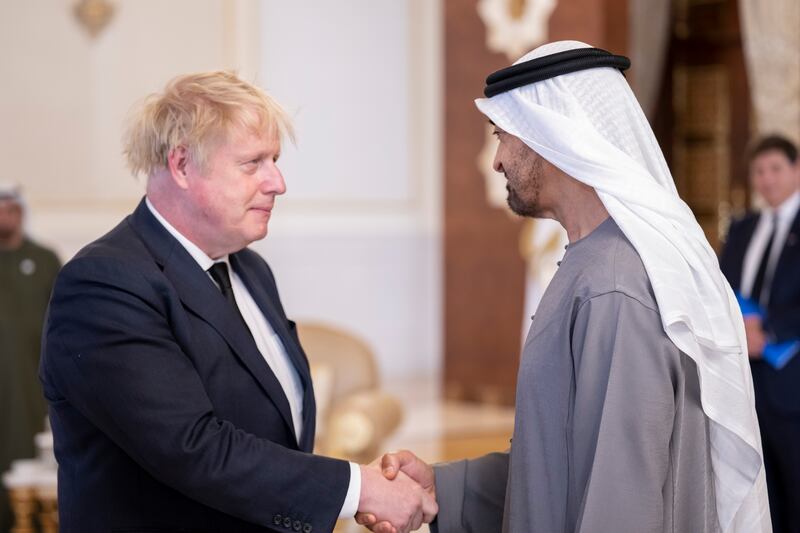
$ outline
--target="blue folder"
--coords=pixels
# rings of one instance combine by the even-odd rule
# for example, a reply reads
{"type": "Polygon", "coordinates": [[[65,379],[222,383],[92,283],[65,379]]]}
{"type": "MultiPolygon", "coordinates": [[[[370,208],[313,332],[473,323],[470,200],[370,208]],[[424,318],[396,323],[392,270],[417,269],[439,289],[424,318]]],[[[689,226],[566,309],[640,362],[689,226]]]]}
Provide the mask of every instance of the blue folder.
{"type": "Polygon", "coordinates": [[[793,340],[780,343],[767,343],[762,354],[763,359],[769,363],[774,368],[778,370],[782,369],[788,362],[800,352],[800,340],[793,340]]]}
{"type": "MultiPolygon", "coordinates": [[[[765,346],[762,355],[763,359],[771,366],[777,370],[781,369],[794,357],[800,352],[800,339],[796,339],[778,343],[768,342],[765,346]]],[[[766,314],[764,310],[755,302],[742,296],[737,292],[736,297],[740,307],[742,314],[745,318],[751,316],[757,316],[763,321],[766,314]]]]}

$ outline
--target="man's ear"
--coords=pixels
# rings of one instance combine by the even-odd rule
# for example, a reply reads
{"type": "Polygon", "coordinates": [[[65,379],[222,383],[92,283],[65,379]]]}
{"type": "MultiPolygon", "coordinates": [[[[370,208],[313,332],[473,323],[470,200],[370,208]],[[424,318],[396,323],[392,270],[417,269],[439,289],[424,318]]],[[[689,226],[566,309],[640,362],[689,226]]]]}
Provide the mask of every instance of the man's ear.
{"type": "Polygon", "coordinates": [[[189,162],[189,151],[185,146],[180,145],[171,149],[167,158],[168,168],[172,178],[179,187],[183,189],[188,189],[187,169],[189,162]]]}

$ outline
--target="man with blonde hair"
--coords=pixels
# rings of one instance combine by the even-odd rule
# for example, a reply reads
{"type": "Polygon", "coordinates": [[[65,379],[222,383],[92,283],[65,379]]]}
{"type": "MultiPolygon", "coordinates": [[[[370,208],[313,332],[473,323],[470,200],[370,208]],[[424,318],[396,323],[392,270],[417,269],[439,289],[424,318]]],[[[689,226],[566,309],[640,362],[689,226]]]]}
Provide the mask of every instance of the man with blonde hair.
{"type": "Polygon", "coordinates": [[[293,322],[285,316],[271,270],[261,257],[245,247],[265,237],[277,196],[286,192],[285,181],[277,165],[283,136],[292,136],[292,128],[284,112],[264,91],[224,71],[176,77],[162,92],[148,97],[131,119],[125,137],[125,153],[132,171],[147,175],[146,195],[135,211],[110,232],[83,249],[61,270],[52,297],[45,332],[40,374],[50,409],[59,469],[59,508],[61,533],[104,531],[290,531],[307,533],[331,531],[337,519],[370,509],[402,532],[435,514],[436,503],[408,476],[390,483],[377,468],[313,455],[315,405],[309,367],[293,322]]]}

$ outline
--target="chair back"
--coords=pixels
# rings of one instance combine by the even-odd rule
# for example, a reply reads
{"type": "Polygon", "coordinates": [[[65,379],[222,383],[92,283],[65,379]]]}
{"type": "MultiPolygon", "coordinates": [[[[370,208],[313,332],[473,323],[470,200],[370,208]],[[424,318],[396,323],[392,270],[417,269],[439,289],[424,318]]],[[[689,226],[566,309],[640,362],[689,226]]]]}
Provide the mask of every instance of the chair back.
{"type": "Polygon", "coordinates": [[[331,396],[334,401],[350,394],[376,388],[378,384],[378,373],[374,354],[370,347],[361,338],[350,332],[341,328],[317,322],[297,323],[300,341],[312,367],[326,368],[333,374],[331,396]]]}

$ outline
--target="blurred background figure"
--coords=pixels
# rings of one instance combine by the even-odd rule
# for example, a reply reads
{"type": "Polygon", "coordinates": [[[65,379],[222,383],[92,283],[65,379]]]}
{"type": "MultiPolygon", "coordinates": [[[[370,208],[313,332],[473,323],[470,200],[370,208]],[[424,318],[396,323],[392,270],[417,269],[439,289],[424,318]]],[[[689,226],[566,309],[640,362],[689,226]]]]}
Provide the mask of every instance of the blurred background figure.
{"type": "Polygon", "coordinates": [[[797,355],[800,338],[800,219],[800,168],[796,146],[784,136],[772,135],[757,140],[749,155],[750,185],[763,204],[762,210],[749,213],[732,223],[721,255],[720,264],[733,289],[750,302],[751,312],[745,314],[745,323],[766,467],[770,502],[775,532],[800,532],[800,395],[796,392],[800,379],[800,359],[797,355]]]}
{"type": "MultiPolygon", "coordinates": [[[[60,267],[60,261],[52,251],[39,245],[26,236],[24,230],[25,210],[19,187],[9,184],[0,184],[0,407],[0,472],[6,471],[13,460],[32,457],[35,453],[34,435],[43,430],[47,409],[38,380],[38,370],[41,330],[44,316],[55,277],[60,267]]],[[[8,531],[11,526],[8,499],[4,492],[0,506],[0,532],[8,531]]]]}

